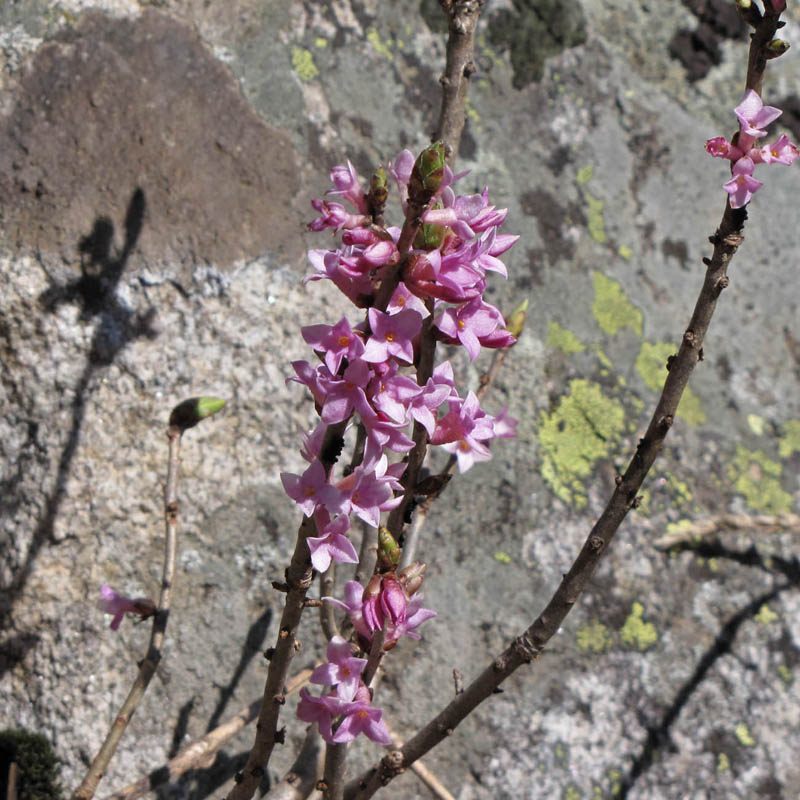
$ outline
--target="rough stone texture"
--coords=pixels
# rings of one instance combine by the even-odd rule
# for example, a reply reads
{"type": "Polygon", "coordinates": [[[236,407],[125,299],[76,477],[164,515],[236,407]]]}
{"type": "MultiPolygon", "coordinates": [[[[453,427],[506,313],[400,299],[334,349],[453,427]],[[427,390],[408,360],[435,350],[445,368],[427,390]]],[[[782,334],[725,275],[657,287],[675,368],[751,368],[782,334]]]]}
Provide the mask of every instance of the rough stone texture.
{"type": "MultiPolygon", "coordinates": [[[[2,697],[6,720],[48,735],[64,762],[63,781],[73,787],[124,696],[149,634],[127,620],[115,636],[93,604],[102,581],[134,595],[156,592],[161,560],[160,494],[167,452],[162,430],[170,407],[188,395],[217,394],[230,400],[223,416],[185,435],[180,570],[164,662],[97,796],[124,786],[260,694],[265,671],[260,652],[274,639],[280,598],[273,590],[293,545],[296,514],[280,488],[279,471],[300,468],[297,432],[310,424],[314,410],[298,386],[284,386],[291,359],[308,357],[297,327],[338,317],[347,306],[320,283],[301,287],[304,248],[325,244],[305,231],[309,199],[325,190],[327,169],[348,156],[360,170],[426,143],[437,110],[444,41],[433,3],[163,2],[5,3],[0,10],[2,245],[0,276],[2,600],[2,697]]],[[[440,614],[419,642],[396,647],[382,691],[391,724],[404,737],[451,697],[453,666],[468,679],[538,612],[568,567],[646,422],[664,362],[682,333],[723,204],[724,164],[703,154],[705,138],[733,133],[746,44],[722,31],[714,33],[720,60],[694,81],[669,49],[677,35],[708,23],[701,4],[585,0],[569,19],[558,18],[566,4],[490,3],[481,30],[460,167],[473,169],[461,191],[491,186],[493,202],[510,209],[505,229],[523,236],[508,258],[510,280],[493,282],[491,300],[504,308],[530,296],[529,326],[490,395],[490,409],[506,403],[520,420],[518,440],[497,443],[494,460],[458,478],[430,517],[423,554],[430,564],[425,598],[440,614]],[[525,62],[524,32],[535,30],[537,9],[553,16],[552,30],[578,32],[570,48],[525,62]]],[[[797,531],[726,533],[700,550],[663,554],[652,545],[670,525],[730,511],[796,511],[800,490],[800,336],[795,264],[797,168],[767,170],[691,391],[646,488],[642,510],[626,521],[584,597],[546,653],[425,760],[459,800],[499,798],[794,798],[800,793],[795,741],[800,723],[797,531]]],[[[252,739],[248,729],[209,766],[159,793],[174,798],[221,796],[252,739]]],[[[800,73],[792,51],[769,68],[767,102],[798,94],[800,73]]],[[[297,667],[311,664],[321,636],[309,614],[297,667]]],[[[389,798],[427,796],[409,772],[384,791],[389,798]]],[[[482,367],[456,357],[458,379],[474,387],[482,367]]],[[[800,15],[790,7],[784,39],[800,43],[800,15]]],[[[368,743],[355,752],[356,767],[380,754],[368,743]]],[[[286,746],[270,769],[273,778],[292,758],[286,746]]],[[[302,736],[287,705],[290,746],[302,736]]]]}

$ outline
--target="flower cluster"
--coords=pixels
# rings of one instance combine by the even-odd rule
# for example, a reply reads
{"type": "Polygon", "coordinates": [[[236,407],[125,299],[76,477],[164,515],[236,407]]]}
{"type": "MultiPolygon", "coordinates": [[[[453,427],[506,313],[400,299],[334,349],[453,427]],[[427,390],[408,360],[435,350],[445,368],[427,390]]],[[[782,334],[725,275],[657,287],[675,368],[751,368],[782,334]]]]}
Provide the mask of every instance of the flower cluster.
{"type": "Polygon", "coordinates": [[[764,128],[783,114],[780,109],[764,105],[757,92],[749,89],[735,112],[741,127],[730,143],[723,137],[715,137],[706,141],[706,149],[712,156],[726,158],[732,162],[731,170],[734,177],[723,186],[730,196],[730,204],[733,209],[745,206],[763,183],[752,176],[755,167],[758,163],[791,165],[798,156],[798,148],[784,133],[771,145],[758,146],[758,140],[768,135],[764,128]]]}
{"type": "MultiPolygon", "coordinates": [[[[295,361],[292,379],[311,391],[321,421],[304,437],[301,453],[309,465],[302,474],[281,473],[284,490],[315,523],[317,535],[307,539],[312,566],[323,573],[333,562],[356,563],[359,558],[347,535],[353,515],[378,528],[382,514],[403,504],[405,459],[421,437],[455,455],[461,472],[491,457],[490,440],[514,436],[516,423],[503,409],[496,417],[484,412],[475,393],[458,394],[450,362],[423,367],[422,349],[438,342],[463,346],[472,361],[483,348],[507,348],[516,341],[499,310],[484,299],[488,273],[508,274],[500,257],[519,237],[498,233],[508,211],[490,205],[488,192],[458,197],[451,187],[458,178],[445,163],[443,143],[436,143],[416,158],[405,149],[387,169],[397,186],[406,220],[403,229],[383,225],[383,209],[388,191],[387,172],[380,168],[372,177],[367,192],[351,163],[333,168],[328,196],[311,202],[318,215],[308,226],[315,231],[331,230],[342,238],[340,247],[310,250],[308,258],[315,271],[305,281],[329,280],[359,308],[367,310],[364,320],[354,326],[344,317],[334,324],[315,324],[302,329],[303,338],[315,351],[317,362],[295,361]],[[357,418],[363,443],[361,456],[340,478],[327,470],[320,453],[329,426],[348,423],[357,418]]],[[[348,613],[358,645],[366,653],[376,632],[381,631],[384,651],[391,649],[402,635],[417,638],[416,628],[436,613],[422,607],[419,590],[426,567],[418,563],[399,571],[399,558],[385,557],[366,587],[352,580],[345,586],[345,601],[324,598],[348,613]]],[[[304,692],[297,714],[305,721],[316,721],[325,740],[345,743],[361,731],[385,744],[389,737],[360,679],[359,659],[351,658],[347,643],[332,639],[328,653],[329,663],[315,672],[315,681],[333,688],[319,698],[304,692]]],[[[395,540],[382,528],[383,542],[395,540]]]]}

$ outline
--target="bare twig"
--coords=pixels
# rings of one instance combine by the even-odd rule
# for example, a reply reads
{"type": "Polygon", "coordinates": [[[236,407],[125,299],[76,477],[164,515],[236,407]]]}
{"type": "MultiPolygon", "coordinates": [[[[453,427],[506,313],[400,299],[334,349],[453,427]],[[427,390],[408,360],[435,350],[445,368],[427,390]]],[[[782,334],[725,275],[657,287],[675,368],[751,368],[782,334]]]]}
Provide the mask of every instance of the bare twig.
{"type": "MultiPolygon", "coordinates": [[[[712,258],[705,260],[707,271],[692,317],[684,333],[679,353],[671,359],[665,384],[645,435],[641,439],[624,475],[618,476],[616,488],[606,507],[593,527],[576,559],[544,610],[528,629],[515,639],[463,692],[401,748],[392,751],[377,764],[349,783],[345,792],[345,800],[366,800],[452,732],[461,721],[496,690],[520,665],[530,663],[537,658],[575,604],[628,511],[639,504],[637,494],[647,473],[655,460],[672,425],[679,401],[695,365],[702,357],[702,347],[719,295],[728,284],[727,267],[742,241],[746,209],[732,209],[727,201],[720,226],[710,240],[714,247],[712,258]]],[[[749,64],[764,69],[767,60],[762,53],[753,55],[752,49],[764,50],[774,34],[777,20],[764,17],[764,31],[757,30],[752,39],[749,64]]],[[[763,75],[748,70],[748,88],[760,87],[763,75]]]]}
{"type": "Polygon", "coordinates": [[[139,705],[160,662],[166,627],[170,609],[176,557],[178,529],[178,513],[177,486],[180,458],[180,445],[182,433],[190,424],[174,424],[174,411],[168,431],[169,448],[168,471],[165,493],[165,553],[158,610],[154,616],[147,655],[140,665],[138,674],[102,745],[82,782],[73,795],[74,800],[91,800],[135,711],[139,705]]]}
{"type": "Polygon", "coordinates": [[[286,776],[278,783],[264,796],[264,800],[305,800],[312,794],[318,781],[322,775],[322,757],[323,753],[322,740],[315,725],[310,725],[307,730],[305,739],[300,752],[286,776]]]}
{"type": "Polygon", "coordinates": [[[485,0],[440,0],[441,7],[449,20],[449,33],[447,47],[445,70],[440,79],[442,90],[442,100],[439,119],[433,139],[444,141],[448,154],[448,160],[451,164],[455,162],[466,117],[466,101],[470,77],[475,71],[473,60],[474,41],[479,15],[485,0]]]}
{"type": "MultiPolygon", "coordinates": [[[[433,772],[426,767],[421,760],[411,765],[411,769],[420,780],[431,792],[434,796],[440,800],[455,800],[454,796],[450,793],[433,772]]],[[[392,741],[393,748],[397,750],[403,746],[403,742],[391,728],[387,725],[392,741]]]]}
{"type": "MultiPolygon", "coordinates": [[[[186,745],[179,754],[144,777],[104,799],[107,800],[136,800],[166,782],[172,781],[190,769],[210,765],[214,761],[217,751],[236,734],[257,718],[262,699],[258,698],[230,719],[201,738],[186,745]]],[[[308,684],[312,669],[304,669],[286,682],[286,694],[291,694],[308,684]]],[[[288,781],[295,768],[297,761],[284,780],[288,781]]]]}
{"type": "MultiPolygon", "coordinates": [[[[305,604],[305,597],[314,576],[306,539],[317,534],[316,524],[313,517],[304,517],[298,532],[295,549],[290,564],[285,573],[286,601],[281,618],[277,642],[271,653],[262,706],[259,715],[254,745],[243,770],[237,777],[237,782],[228,796],[229,800],[249,800],[260,783],[275,744],[283,739],[283,731],[278,731],[277,726],[281,707],[285,701],[286,689],[284,684],[290,663],[299,646],[296,634],[305,604]]],[[[328,427],[320,451],[320,460],[328,474],[338,457],[346,421],[328,427]]]]}
{"type": "Polygon", "coordinates": [[[656,548],[666,550],[678,545],[709,537],[716,533],[727,531],[749,531],[772,532],[783,530],[800,530],[800,515],[789,513],[774,515],[724,514],[694,521],[685,525],[680,524],[653,543],[656,548]]]}

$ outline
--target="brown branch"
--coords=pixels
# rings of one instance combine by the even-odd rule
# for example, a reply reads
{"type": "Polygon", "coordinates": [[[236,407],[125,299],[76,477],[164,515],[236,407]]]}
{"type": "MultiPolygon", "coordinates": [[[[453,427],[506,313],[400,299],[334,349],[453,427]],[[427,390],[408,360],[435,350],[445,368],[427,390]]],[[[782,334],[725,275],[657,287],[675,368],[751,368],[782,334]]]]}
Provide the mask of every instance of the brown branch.
{"type": "MultiPolygon", "coordinates": [[[[637,494],[647,473],[655,460],[672,425],[679,401],[695,366],[702,357],[702,346],[720,294],[728,285],[727,266],[743,240],[742,230],[747,216],[745,208],[732,209],[727,201],[721,224],[710,240],[714,247],[712,258],[705,260],[707,267],[706,275],[689,324],[684,333],[678,354],[671,359],[665,384],[645,435],[640,441],[624,475],[618,476],[616,488],[606,507],[590,532],[579,554],[544,610],[528,629],[519,636],[460,694],[437,716],[400,749],[392,751],[373,767],[347,785],[344,800],[366,800],[452,732],[461,721],[496,690],[520,665],[530,663],[537,658],[575,604],[628,511],[639,504],[637,494]]],[[[766,60],[766,47],[776,28],[776,19],[767,16],[752,38],[748,74],[748,88],[761,87],[766,60]]]]}
{"type": "Polygon", "coordinates": [[[443,140],[448,154],[448,160],[451,164],[455,162],[466,117],[466,102],[470,76],[476,71],[473,61],[474,40],[479,16],[485,0],[440,0],[441,7],[449,20],[449,32],[446,55],[446,68],[440,79],[442,90],[442,99],[439,120],[432,141],[443,140]]]}
{"type": "MultiPolygon", "coordinates": [[[[201,738],[186,745],[179,754],[154,770],[147,776],[143,777],[121,790],[109,796],[104,800],[135,800],[154,790],[164,783],[174,780],[188,770],[212,764],[219,749],[241,730],[257,718],[263,700],[259,697],[227,721],[201,738]]],[[[285,686],[288,695],[308,684],[312,669],[305,669],[291,678],[285,686]]],[[[296,771],[294,764],[284,780],[289,780],[290,776],[296,771]]]]}
{"type": "MultiPolygon", "coordinates": [[[[296,634],[305,605],[306,595],[314,576],[306,539],[316,535],[317,531],[314,517],[304,517],[299,528],[294,552],[290,564],[285,573],[286,602],[282,613],[276,645],[269,652],[270,662],[265,686],[262,706],[259,715],[254,743],[243,771],[236,776],[236,783],[227,800],[250,800],[261,781],[275,744],[283,741],[283,731],[278,731],[277,727],[281,708],[285,701],[286,691],[285,682],[290,663],[299,646],[296,634]]],[[[338,457],[346,421],[328,427],[320,451],[320,458],[327,476],[338,457]]]]}
{"type": "Polygon", "coordinates": [[[657,540],[652,544],[658,549],[667,550],[675,546],[688,543],[708,537],[716,533],[727,531],[750,531],[773,532],[784,530],[800,530],[800,515],[789,513],[774,515],[724,514],[694,521],[686,525],[680,524],[657,540]]]}
{"type": "Polygon", "coordinates": [[[166,626],[171,606],[171,593],[175,570],[178,529],[178,518],[177,481],[179,472],[181,435],[186,426],[180,427],[173,424],[168,428],[169,451],[167,480],[165,490],[165,552],[158,609],[153,619],[150,641],[145,659],[141,662],[137,676],[102,745],[80,785],[73,794],[73,800],[91,800],[114,754],[127,726],[140,703],[157,668],[161,658],[166,626]]]}

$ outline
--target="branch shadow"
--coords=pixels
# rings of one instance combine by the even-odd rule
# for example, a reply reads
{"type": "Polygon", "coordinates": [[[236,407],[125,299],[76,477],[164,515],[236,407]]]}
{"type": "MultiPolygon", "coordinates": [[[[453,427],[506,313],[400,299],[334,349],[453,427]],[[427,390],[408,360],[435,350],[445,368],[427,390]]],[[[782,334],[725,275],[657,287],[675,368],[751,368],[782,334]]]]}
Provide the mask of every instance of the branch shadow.
{"type": "Polygon", "coordinates": [[[680,688],[657,724],[647,726],[647,737],[639,753],[635,758],[626,776],[621,779],[619,788],[613,795],[614,800],[626,800],[630,791],[646,771],[652,767],[660,751],[667,749],[674,751],[670,733],[672,726],[693,694],[699,687],[717,661],[723,656],[732,652],[732,648],[742,624],[759,613],[763,606],[776,598],[788,589],[800,587],[800,565],[797,558],[788,559],[772,555],[768,558],[763,558],[754,545],[744,552],[728,549],[718,541],[695,544],[685,543],[672,550],[689,550],[705,558],[725,558],[747,566],[759,568],[769,573],[782,575],[786,581],[753,599],[726,621],[720,630],[713,643],[700,659],[692,675],[680,688]]]}
{"type": "MultiPolygon", "coordinates": [[[[48,313],[54,313],[63,303],[76,303],[81,309],[80,319],[85,322],[98,318],[86,362],[72,392],[70,429],[60,455],[52,490],[46,499],[23,563],[8,585],[0,587],[0,627],[4,626],[31,574],[38,554],[46,544],[57,544],[53,534],[55,522],[64,499],[71,466],[79,444],[85,413],[86,401],[92,390],[92,382],[96,372],[110,364],[130,344],[139,338],[154,339],[158,335],[152,327],[156,311],[153,307],[143,314],[137,314],[118,302],[116,291],[130,256],[136,246],[143,226],[146,207],[145,192],[138,187],[133,193],[129,202],[124,223],[125,236],[123,246],[119,252],[113,253],[114,227],[110,219],[102,216],[96,219],[91,233],[81,239],[78,244],[81,260],[81,276],[75,280],[63,285],[51,280],[51,285],[38,297],[41,308],[48,313]]],[[[22,476],[21,472],[0,484],[0,493],[4,498],[2,517],[18,507],[23,500],[20,488],[22,476]]],[[[18,652],[0,655],[0,677],[20,659],[18,652]]],[[[36,439],[40,422],[29,420],[29,440],[40,447],[36,439]]]]}

